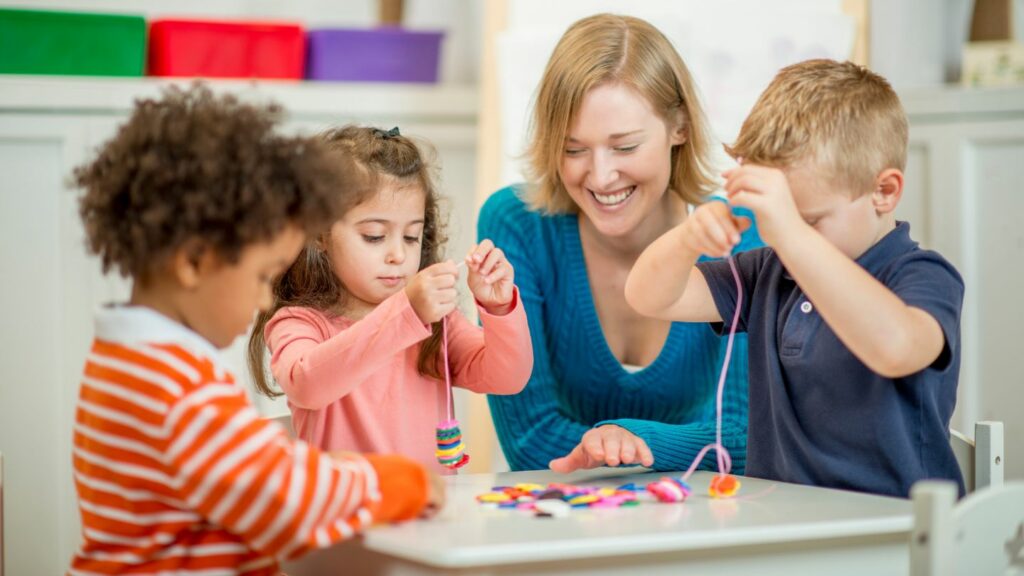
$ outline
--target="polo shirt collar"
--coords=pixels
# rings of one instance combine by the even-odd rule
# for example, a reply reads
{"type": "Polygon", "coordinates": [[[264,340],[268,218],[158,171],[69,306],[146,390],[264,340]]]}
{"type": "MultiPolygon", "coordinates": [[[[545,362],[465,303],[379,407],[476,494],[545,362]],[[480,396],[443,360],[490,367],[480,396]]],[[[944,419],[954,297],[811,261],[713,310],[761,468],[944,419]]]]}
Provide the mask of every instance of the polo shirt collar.
{"type": "Polygon", "coordinates": [[[895,228],[872,246],[855,261],[868,271],[876,271],[889,262],[896,256],[906,253],[916,247],[917,243],[910,238],[910,223],[903,221],[897,221],[895,228]]]}

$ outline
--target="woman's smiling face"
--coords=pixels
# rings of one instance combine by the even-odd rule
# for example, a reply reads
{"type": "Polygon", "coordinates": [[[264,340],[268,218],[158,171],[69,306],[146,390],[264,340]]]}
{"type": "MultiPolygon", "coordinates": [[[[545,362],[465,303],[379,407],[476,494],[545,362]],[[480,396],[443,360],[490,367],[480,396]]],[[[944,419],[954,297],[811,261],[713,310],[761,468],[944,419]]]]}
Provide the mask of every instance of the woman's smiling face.
{"type": "Polygon", "coordinates": [[[603,236],[614,237],[625,236],[635,231],[662,203],[671,174],[671,147],[685,143],[683,130],[671,129],[640,94],[625,85],[613,83],[598,85],[586,94],[567,135],[559,175],[565,188],[583,214],[603,236]]]}

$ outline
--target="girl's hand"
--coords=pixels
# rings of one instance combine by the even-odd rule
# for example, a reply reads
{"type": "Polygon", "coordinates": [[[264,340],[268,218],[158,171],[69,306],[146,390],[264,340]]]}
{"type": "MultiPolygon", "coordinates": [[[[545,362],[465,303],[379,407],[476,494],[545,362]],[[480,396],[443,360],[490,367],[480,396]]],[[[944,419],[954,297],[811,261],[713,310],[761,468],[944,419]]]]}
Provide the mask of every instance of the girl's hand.
{"type": "Polygon", "coordinates": [[[421,321],[425,324],[432,324],[439,321],[453,311],[457,305],[456,283],[458,276],[458,270],[455,264],[450,260],[427,267],[414,275],[405,288],[406,293],[413,309],[421,321]]]}
{"type": "Polygon", "coordinates": [[[731,251],[740,241],[742,232],[749,228],[752,222],[747,218],[734,216],[726,203],[717,201],[709,201],[697,207],[680,226],[682,228],[681,241],[689,249],[698,254],[703,254],[713,257],[727,257],[731,251]]]}
{"type": "Polygon", "coordinates": [[[493,242],[488,239],[484,240],[470,250],[465,260],[469,271],[467,283],[475,298],[486,311],[493,315],[504,315],[509,312],[513,294],[514,269],[505,256],[502,250],[494,246],[493,242]]]}
{"type": "Polygon", "coordinates": [[[726,180],[724,187],[732,204],[751,209],[757,217],[759,233],[766,244],[775,248],[786,234],[802,229],[806,224],[795,203],[786,174],[779,169],[753,164],[746,164],[722,173],[726,180]]]}
{"type": "Polygon", "coordinates": [[[566,456],[553,460],[548,464],[551,470],[561,473],[567,473],[580,469],[588,469],[606,465],[611,467],[638,463],[649,468],[654,462],[653,454],[642,439],[623,428],[613,425],[604,425],[586,432],[577,446],[566,456]]]}

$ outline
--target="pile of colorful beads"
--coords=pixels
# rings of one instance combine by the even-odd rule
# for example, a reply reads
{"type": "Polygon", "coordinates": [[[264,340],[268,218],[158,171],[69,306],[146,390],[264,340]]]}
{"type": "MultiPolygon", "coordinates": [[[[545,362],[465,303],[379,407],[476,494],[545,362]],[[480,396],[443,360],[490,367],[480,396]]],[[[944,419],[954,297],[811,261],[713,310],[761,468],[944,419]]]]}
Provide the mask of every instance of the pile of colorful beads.
{"type": "MultiPolygon", "coordinates": [[[[512,486],[496,486],[488,493],[477,495],[476,500],[483,505],[496,508],[530,511],[541,517],[564,517],[572,508],[612,508],[636,506],[645,500],[649,502],[676,503],[685,502],[692,492],[691,487],[681,478],[665,476],[642,487],[631,483],[612,488],[606,487],[581,486],[559,483],[544,485],[532,483],[523,483],[512,486]]],[[[739,480],[730,474],[717,474],[712,478],[708,493],[714,498],[728,498],[735,495],[740,486],[739,480]]]]}
{"type": "Polygon", "coordinates": [[[542,517],[563,516],[572,508],[613,508],[635,506],[640,503],[638,496],[644,492],[644,488],[629,484],[616,488],[579,486],[559,483],[553,483],[546,486],[538,484],[523,483],[512,486],[500,486],[492,488],[491,492],[479,495],[475,498],[480,503],[494,507],[531,511],[542,517]]]}
{"type": "Polygon", "coordinates": [[[663,477],[657,481],[647,484],[647,491],[657,498],[661,502],[667,503],[684,502],[690,495],[692,491],[689,485],[681,479],[667,477],[663,477]]]}

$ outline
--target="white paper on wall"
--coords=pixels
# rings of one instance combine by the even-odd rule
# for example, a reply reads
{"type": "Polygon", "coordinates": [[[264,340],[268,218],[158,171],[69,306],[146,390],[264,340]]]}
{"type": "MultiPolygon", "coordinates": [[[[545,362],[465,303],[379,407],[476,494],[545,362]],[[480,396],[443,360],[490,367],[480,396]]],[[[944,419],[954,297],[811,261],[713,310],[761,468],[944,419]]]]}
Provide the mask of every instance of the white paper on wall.
{"type": "MultiPolygon", "coordinates": [[[[709,7],[695,2],[640,2],[626,10],[609,2],[560,2],[541,11],[542,3],[531,0],[510,3],[510,27],[497,40],[503,158],[501,175],[503,184],[524,181],[523,153],[537,87],[550,54],[568,25],[581,17],[606,10],[642,17],[656,25],[675,45],[695,78],[714,137],[719,142],[730,142],[735,138],[744,119],[759,95],[780,68],[810,58],[848,59],[852,50],[855,30],[853,21],[842,13],[837,2],[810,2],[795,0],[773,4],[769,10],[752,1],[721,2],[709,7]]],[[[715,145],[715,162],[723,167],[731,163],[720,146],[715,145]]]]}

